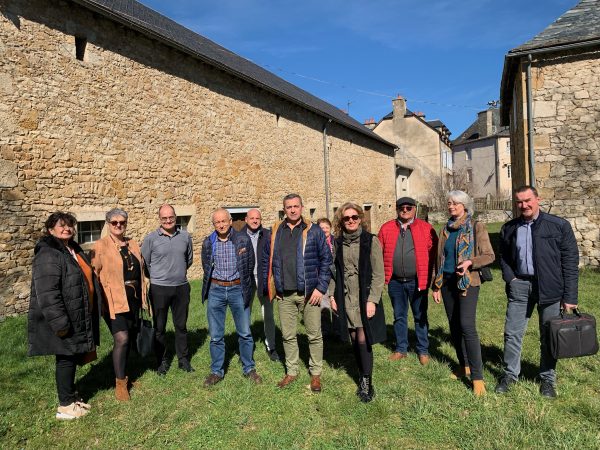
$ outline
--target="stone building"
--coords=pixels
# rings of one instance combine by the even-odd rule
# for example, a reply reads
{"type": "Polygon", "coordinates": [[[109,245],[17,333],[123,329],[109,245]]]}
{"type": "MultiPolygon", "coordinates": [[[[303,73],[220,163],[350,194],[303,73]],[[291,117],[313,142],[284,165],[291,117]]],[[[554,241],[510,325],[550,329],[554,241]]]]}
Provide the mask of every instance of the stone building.
{"type": "Polygon", "coordinates": [[[0,0],[0,280],[0,318],[27,310],[33,248],[49,213],[58,209],[74,212],[79,220],[79,239],[87,247],[105,231],[103,221],[106,210],[118,206],[130,212],[129,234],[138,240],[158,225],[157,209],[164,201],[174,204],[181,221],[194,235],[196,258],[191,275],[200,276],[200,240],[211,230],[210,211],[222,205],[239,217],[252,206],[262,208],[266,225],[278,219],[283,195],[296,191],[303,196],[307,217],[331,216],[335,207],[350,199],[364,205],[375,230],[394,213],[395,187],[394,146],[333,106],[134,1],[88,0],[0,0]]]}
{"type": "Polygon", "coordinates": [[[510,125],[513,187],[525,184],[534,184],[542,196],[544,210],[566,217],[573,225],[580,249],[581,265],[600,266],[600,124],[600,0],[583,0],[528,42],[510,51],[506,54],[501,86],[501,116],[503,125],[510,125]]]}
{"type": "Polygon", "coordinates": [[[394,143],[398,148],[396,154],[396,189],[398,196],[410,196],[422,203],[432,206],[437,206],[452,176],[452,162],[451,145],[449,137],[451,133],[440,120],[426,121],[423,113],[413,112],[407,109],[405,98],[399,97],[392,101],[393,110],[376,124],[374,120],[365,123],[376,133],[388,141],[394,143]]]}
{"type": "Polygon", "coordinates": [[[500,125],[500,111],[495,107],[478,113],[477,119],[456,139],[452,141],[453,167],[456,185],[464,188],[472,197],[477,198],[510,199],[512,190],[510,148],[510,136],[509,129],[500,125]]]}

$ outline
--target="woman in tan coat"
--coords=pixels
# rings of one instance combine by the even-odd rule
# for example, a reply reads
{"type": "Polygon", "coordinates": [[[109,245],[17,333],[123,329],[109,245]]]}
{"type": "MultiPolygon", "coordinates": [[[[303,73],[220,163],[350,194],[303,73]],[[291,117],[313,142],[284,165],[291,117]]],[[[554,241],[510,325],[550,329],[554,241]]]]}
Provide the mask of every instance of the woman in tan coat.
{"type": "Polygon", "coordinates": [[[442,297],[450,328],[452,343],[455,349],[460,367],[453,375],[458,378],[470,374],[473,384],[473,392],[477,397],[486,393],[483,378],[483,367],[480,342],[476,327],[476,310],[481,282],[478,269],[492,263],[495,258],[485,224],[473,220],[473,201],[464,191],[451,191],[448,195],[448,210],[451,217],[439,233],[438,254],[436,265],[436,275],[432,288],[434,301],[439,304],[442,297]]]}
{"type": "Polygon", "coordinates": [[[115,397],[119,400],[125,401],[130,399],[128,388],[128,378],[126,374],[126,366],[131,344],[130,338],[136,335],[140,307],[147,308],[146,297],[146,288],[144,284],[142,256],[137,242],[125,236],[127,225],[128,213],[121,209],[113,209],[106,213],[106,219],[109,229],[109,234],[95,243],[93,251],[92,262],[94,269],[98,276],[104,296],[104,318],[113,336],[114,342],[112,358],[116,379],[115,397]]]}

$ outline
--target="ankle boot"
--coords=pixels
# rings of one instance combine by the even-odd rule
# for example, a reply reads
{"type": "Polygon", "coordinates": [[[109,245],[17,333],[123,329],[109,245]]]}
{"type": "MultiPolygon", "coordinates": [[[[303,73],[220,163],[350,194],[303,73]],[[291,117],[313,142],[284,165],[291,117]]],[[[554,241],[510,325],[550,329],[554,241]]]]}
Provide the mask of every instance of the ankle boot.
{"type": "Polygon", "coordinates": [[[130,396],[128,390],[128,377],[126,376],[125,378],[121,379],[116,378],[116,382],[115,395],[116,399],[120,401],[130,401],[130,396]]]}
{"type": "Polygon", "coordinates": [[[460,379],[464,377],[468,377],[472,374],[471,373],[469,365],[464,367],[460,367],[456,369],[451,373],[450,378],[455,380],[460,379]]]}
{"type": "Polygon", "coordinates": [[[486,392],[485,385],[483,380],[473,380],[473,394],[477,397],[483,396],[486,392]]]}
{"type": "Polygon", "coordinates": [[[360,380],[359,391],[358,395],[361,401],[366,403],[372,401],[375,395],[375,391],[372,382],[372,376],[362,376],[360,380]]]}

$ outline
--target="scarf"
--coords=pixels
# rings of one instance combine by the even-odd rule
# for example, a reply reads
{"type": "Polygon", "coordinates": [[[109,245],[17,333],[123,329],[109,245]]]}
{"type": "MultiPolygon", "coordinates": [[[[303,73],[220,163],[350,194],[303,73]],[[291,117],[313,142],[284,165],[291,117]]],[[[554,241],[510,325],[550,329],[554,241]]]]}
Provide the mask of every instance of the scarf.
{"type": "MultiPolygon", "coordinates": [[[[474,233],[474,223],[470,214],[466,214],[457,219],[450,218],[442,231],[442,235],[447,239],[449,235],[449,230],[458,230],[458,235],[456,241],[456,255],[457,265],[466,260],[471,260],[474,253],[474,241],[473,237],[474,233]]],[[[471,284],[470,271],[465,269],[464,274],[458,278],[457,286],[460,291],[462,296],[466,296],[467,290],[471,284]]],[[[445,256],[442,251],[441,258],[441,262],[439,266],[439,270],[435,278],[434,286],[440,289],[443,283],[443,269],[445,256]]]]}

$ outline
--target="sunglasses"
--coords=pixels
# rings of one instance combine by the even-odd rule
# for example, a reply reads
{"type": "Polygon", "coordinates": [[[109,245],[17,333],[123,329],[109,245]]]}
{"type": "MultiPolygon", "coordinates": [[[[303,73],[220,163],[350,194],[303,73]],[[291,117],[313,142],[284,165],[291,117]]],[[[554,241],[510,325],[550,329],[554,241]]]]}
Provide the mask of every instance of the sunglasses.
{"type": "Polygon", "coordinates": [[[109,222],[112,226],[117,226],[117,225],[121,226],[125,226],[127,223],[127,221],[118,221],[114,220],[109,222]]]}
{"type": "Polygon", "coordinates": [[[400,206],[396,209],[403,211],[412,211],[414,207],[413,206],[409,206],[403,205],[405,206],[400,206]]]}
{"type": "Polygon", "coordinates": [[[357,221],[358,221],[360,217],[357,215],[353,215],[349,216],[343,216],[342,218],[343,222],[349,222],[350,220],[357,221]]]}

